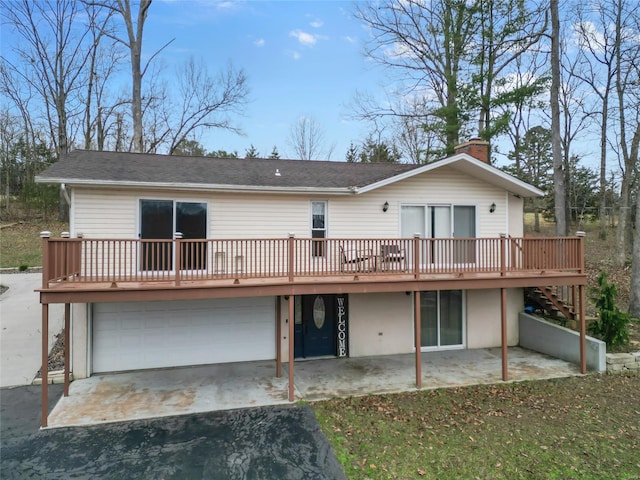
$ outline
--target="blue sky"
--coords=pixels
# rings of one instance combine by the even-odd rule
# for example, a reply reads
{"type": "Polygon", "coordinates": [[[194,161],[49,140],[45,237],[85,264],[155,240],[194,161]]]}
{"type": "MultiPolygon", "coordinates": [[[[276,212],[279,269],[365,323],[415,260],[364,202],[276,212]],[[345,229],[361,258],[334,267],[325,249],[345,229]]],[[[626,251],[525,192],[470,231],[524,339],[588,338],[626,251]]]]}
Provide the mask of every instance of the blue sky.
{"type": "Polygon", "coordinates": [[[236,151],[242,156],[252,143],[262,156],[268,156],[275,144],[282,157],[294,157],[294,151],[288,140],[291,129],[301,116],[311,117],[324,129],[327,148],[335,144],[331,160],[343,160],[350,142],[359,143],[368,135],[367,125],[349,118],[349,105],[356,91],[380,92],[384,79],[383,72],[365,58],[362,51],[367,30],[352,16],[354,3],[342,1],[239,1],[229,2],[194,0],[156,0],[151,6],[145,28],[143,52],[149,55],[157,48],[171,39],[176,39],[161,55],[162,62],[169,71],[190,56],[204,61],[214,72],[229,60],[246,71],[251,92],[245,115],[237,119],[246,136],[214,130],[199,139],[208,150],[236,151]]]}

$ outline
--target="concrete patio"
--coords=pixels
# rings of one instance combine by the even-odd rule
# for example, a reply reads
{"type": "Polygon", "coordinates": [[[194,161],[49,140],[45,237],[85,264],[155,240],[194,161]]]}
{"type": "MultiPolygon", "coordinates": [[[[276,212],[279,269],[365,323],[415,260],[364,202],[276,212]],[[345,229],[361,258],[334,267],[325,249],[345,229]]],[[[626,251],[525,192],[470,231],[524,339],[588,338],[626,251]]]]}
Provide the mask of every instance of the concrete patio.
{"type": "MultiPolygon", "coordinates": [[[[96,376],[72,382],[69,397],[62,397],[49,416],[49,428],[86,425],[269,405],[287,404],[288,371],[285,363],[282,378],[275,377],[275,361],[262,361],[159,370],[152,370],[96,376]]],[[[314,401],[339,396],[360,395],[415,391],[415,357],[411,354],[373,357],[300,361],[295,364],[295,391],[297,400],[314,401]]],[[[501,352],[499,348],[492,349],[460,350],[422,353],[422,373],[423,389],[429,389],[501,382],[501,352]]],[[[561,360],[518,347],[508,349],[509,381],[519,381],[566,377],[580,374],[578,366],[561,360]]]]}

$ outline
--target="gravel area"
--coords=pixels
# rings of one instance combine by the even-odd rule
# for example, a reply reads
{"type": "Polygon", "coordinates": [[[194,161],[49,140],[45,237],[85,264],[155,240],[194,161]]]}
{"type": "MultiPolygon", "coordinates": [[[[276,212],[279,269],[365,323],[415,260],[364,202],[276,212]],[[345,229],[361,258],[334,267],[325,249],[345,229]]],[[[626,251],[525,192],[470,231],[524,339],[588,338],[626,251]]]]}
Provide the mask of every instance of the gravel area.
{"type": "MultiPolygon", "coordinates": [[[[48,363],[48,371],[50,372],[64,369],[64,328],[56,337],[56,341],[49,354],[48,363]]],[[[36,375],[36,378],[41,378],[41,369],[39,369],[36,375]]]]}

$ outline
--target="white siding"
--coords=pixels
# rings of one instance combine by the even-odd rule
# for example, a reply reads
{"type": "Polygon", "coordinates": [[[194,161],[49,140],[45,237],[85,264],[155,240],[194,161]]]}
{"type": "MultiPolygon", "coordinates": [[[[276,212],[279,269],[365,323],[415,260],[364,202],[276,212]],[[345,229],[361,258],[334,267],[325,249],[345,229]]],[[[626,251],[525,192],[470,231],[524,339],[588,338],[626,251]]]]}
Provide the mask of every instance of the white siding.
{"type": "Polygon", "coordinates": [[[138,238],[138,207],[140,198],[181,200],[185,201],[203,201],[208,204],[209,238],[285,238],[290,231],[300,238],[308,238],[310,234],[310,202],[314,200],[328,200],[328,237],[333,238],[365,237],[378,238],[391,238],[400,236],[400,204],[456,204],[475,205],[477,209],[477,237],[497,237],[515,223],[516,217],[521,216],[521,200],[509,196],[503,190],[447,167],[439,169],[364,194],[327,196],[310,195],[210,193],[200,192],[78,188],[74,190],[74,235],[81,231],[87,238],[138,238]],[[386,201],[391,206],[387,212],[382,212],[382,206],[386,201]],[[491,214],[488,209],[492,203],[496,203],[496,212],[491,214]]]}
{"type": "Polygon", "coordinates": [[[400,233],[400,205],[405,204],[455,204],[474,205],[477,209],[477,236],[482,237],[498,236],[506,230],[506,208],[504,191],[447,167],[424,174],[354,197],[329,199],[329,215],[330,237],[368,236],[376,238],[397,237],[400,233]],[[496,213],[490,215],[489,208],[494,201],[497,206],[496,213]],[[382,212],[382,206],[386,201],[391,206],[387,212],[382,212]]]}
{"type": "Polygon", "coordinates": [[[523,199],[509,194],[507,194],[509,203],[508,234],[513,237],[522,237],[524,233],[523,199]]]}
{"type": "Polygon", "coordinates": [[[137,194],[131,190],[89,189],[74,189],[74,216],[72,236],[82,233],[85,238],[117,238],[128,239],[137,238],[138,229],[137,224],[138,213],[137,194]]]}

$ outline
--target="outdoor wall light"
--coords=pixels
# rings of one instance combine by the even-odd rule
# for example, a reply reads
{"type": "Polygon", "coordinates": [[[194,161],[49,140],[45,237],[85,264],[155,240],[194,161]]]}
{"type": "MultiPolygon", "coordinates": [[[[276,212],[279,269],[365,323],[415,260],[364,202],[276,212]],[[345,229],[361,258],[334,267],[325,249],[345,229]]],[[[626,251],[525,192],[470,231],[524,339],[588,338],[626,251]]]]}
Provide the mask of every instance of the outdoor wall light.
{"type": "Polygon", "coordinates": [[[389,208],[389,204],[386,200],[385,203],[383,205],[382,210],[383,212],[387,212],[389,208]]]}
{"type": "Polygon", "coordinates": [[[490,213],[494,213],[496,209],[496,205],[495,202],[491,204],[489,211],[490,213]]]}

